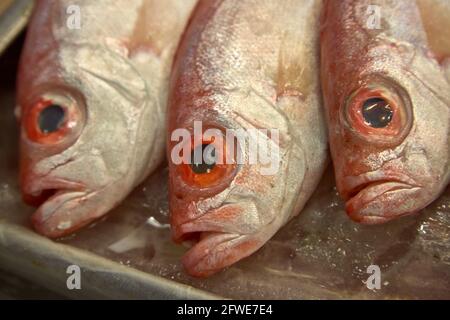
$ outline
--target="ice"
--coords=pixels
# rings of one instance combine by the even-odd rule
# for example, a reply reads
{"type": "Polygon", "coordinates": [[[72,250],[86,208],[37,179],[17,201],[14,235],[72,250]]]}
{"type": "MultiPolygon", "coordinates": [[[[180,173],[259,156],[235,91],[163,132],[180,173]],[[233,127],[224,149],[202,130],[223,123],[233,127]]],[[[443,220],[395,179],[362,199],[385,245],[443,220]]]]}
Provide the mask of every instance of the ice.
{"type": "MultiPolygon", "coordinates": [[[[188,248],[172,243],[170,237],[167,196],[167,168],[163,165],[159,170],[140,186],[116,209],[107,216],[76,234],[58,241],[90,251],[125,265],[230,298],[284,298],[288,299],[307,298],[425,298],[450,299],[450,188],[441,197],[418,215],[406,217],[379,226],[362,226],[351,221],[345,214],[342,203],[337,194],[331,167],[326,173],[318,188],[304,210],[286,226],[257,253],[214,276],[207,279],[196,279],[189,276],[182,269],[180,258],[188,248]],[[368,279],[367,266],[375,264],[381,268],[382,285],[380,290],[368,290],[364,283],[368,279]]],[[[18,146],[18,127],[13,115],[14,102],[11,81],[0,84],[0,103],[3,111],[0,117],[0,220],[29,226],[28,218],[33,209],[24,205],[20,198],[17,181],[18,146]]]]}

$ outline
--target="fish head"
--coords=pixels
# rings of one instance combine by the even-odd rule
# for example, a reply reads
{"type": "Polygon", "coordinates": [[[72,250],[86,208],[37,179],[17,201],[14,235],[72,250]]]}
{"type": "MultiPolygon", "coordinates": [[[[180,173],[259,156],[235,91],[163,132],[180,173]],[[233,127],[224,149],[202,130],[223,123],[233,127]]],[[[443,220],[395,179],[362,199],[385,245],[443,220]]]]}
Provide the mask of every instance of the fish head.
{"type": "Polygon", "coordinates": [[[385,222],[400,216],[414,213],[423,208],[436,198],[448,182],[449,152],[449,111],[450,99],[448,85],[438,63],[426,49],[406,42],[401,43],[388,38],[379,37],[377,44],[368,49],[367,59],[359,66],[357,74],[340,75],[342,93],[333,104],[336,108],[329,114],[330,132],[330,141],[333,157],[338,190],[345,200],[347,213],[354,220],[362,223],[373,224],[385,222]]]}
{"type": "MultiPolygon", "coordinates": [[[[274,130],[263,131],[242,118],[222,112],[225,108],[219,107],[214,110],[199,107],[197,111],[191,112],[182,111],[194,109],[186,106],[177,114],[172,114],[169,123],[176,123],[169,131],[168,153],[170,181],[169,186],[171,222],[173,239],[177,242],[190,242],[194,244],[182,259],[185,268],[189,274],[199,277],[209,276],[253,253],[271,238],[298,210],[297,204],[300,197],[304,200],[310,195],[302,189],[301,183],[307,175],[307,168],[303,150],[298,148],[281,124],[279,132],[274,130]],[[257,150],[270,154],[270,159],[261,162],[251,158],[257,150]],[[203,156],[201,164],[195,158],[196,149],[203,156]],[[201,119],[201,129],[195,130],[197,119],[201,119]],[[207,163],[213,149],[214,159],[212,164],[207,163]]],[[[232,92],[218,100],[228,103],[240,103],[246,106],[246,110],[258,110],[265,102],[256,97],[237,95],[234,100],[232,92]],[[256,105],[252,105],[248,99],[253,100],[256,105]]],[[[268,107],[267,115],[261,115],[260,120],[265,118],[283,122],[282,116],[271,113],[268,107]]],[[[308,189],[307,183],[303,183],[303,187],[308,189]]]]}
{"type": "Polygon", "coordinates": [[[327,133],[322,112],[318,68],[318,38],[315,32],[320,10],[320,1],[287,1],[282,7],[271,1],[200,1],[196,8],[179,46],[172,71],[169,94],[168,121],[169,204],[172,236],[176,242],[192,241],[193,245],[181,259],[189,275],[204,277],[211,275],[252,254],[265,244],[276,232],[301,210],[319,182],[327,163],[327,133]]]}
{"type": "MultiPolygon", "coordinates": [[[[148,162],[147,155],[152,145],[149,140],[155,136],[156,127],[145,127],[143,123],[151,122],[156,113],[151,114],[153,101],[140,74],[124,56],[103,44],[64,42],[63,38],[47,40],[35,34],[47,29],[35,28],[30,30],[21,60],[18,81],[18,115],[21,127],[20,136],[20,176],[22,193],[25,202],[39,206],[32,218],[34,228],[40,233],[49,237],[59,237],[74,231],[100,217],[122,200],[144,173],[148,162]]],[[[47,35],[56,34],[52,29],[47,35]]]]}

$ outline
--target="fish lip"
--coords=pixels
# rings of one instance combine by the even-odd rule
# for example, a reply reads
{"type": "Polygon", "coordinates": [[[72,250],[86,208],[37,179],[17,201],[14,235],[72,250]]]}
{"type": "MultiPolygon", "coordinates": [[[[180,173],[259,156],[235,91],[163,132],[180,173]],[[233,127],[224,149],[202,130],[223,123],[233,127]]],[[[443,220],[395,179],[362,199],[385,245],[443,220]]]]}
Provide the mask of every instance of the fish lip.
{"type": "Polygon", "coordinates": [[[196,216],[191,216],[189,220],[177,221],[173,219],[174,215],[172,210],[172,239],[178,243],[186,243],[191,245],[189,249],[183,256],[181,261],[185,270],[189,275],[202,278],[210,276],[230,266],[258,250],[278,230],[283,219],[274,219],[269,222],[259,223],[253,228],[246,225],[236,226],[241,215],[245,215],[246,207],[233,201],[225,201],[219,206],[214,206],[196,216]],[[222,219],[228,218],[232,219],[234,223],[221,223],[222,219]],[[233,220],[236,216],[238,220],[233,220]]]}
{"type": "Polygon", "coordinates": [[[60,178],[55,178],[47,176],[40,177],[33,177],[31,182],[25,181],[22,186],[22,196],[25,202],[30,205],[38,207],[42,206],[46,202],[54,195],[59,193],[78,192],[87,192],[86,186],[82,183],[60,178]]]}
{"type": "Polygon", "coordinates": [[[48,227],[53,224],[51,220],[57,211],[68,202],[85,197],[89,194],[88,192],[71,190],[58,190],[52,195],[41,205],[37,209],[31,216],[31,223],[35,231],[36,231],[40,234],[50,238],[59,238],[65,235],[72,233],[80,228],[79,224],[74,224],[72,220],[59,221],[56,227],[48,227]]]}
{"type": "Polygon", "coordinates": [[[58,190],[52,195],[41,205],[38,208],[32,217],[32,221],[37,224],[43,224],[52,217],[51,213],[55,212],[59,207],[63,205],[68,201],[84,196],[88,194],[86,191],[66,190],[60,189],[62,190],[58,190]],[[66,198],[49,212],[46,212],[46,206],[53,202],[57,203],[59,198],[66,198]]]}
{"type": "Polygon", "coordinates": [[[219,253],[222,251],[215,248],[220,247],[226,243],[232,241],[236,241],[245,236],[244,235],[228,233],[214,232],[209,233],[186,253],[184,255],[181,260],[186,271],[192,276],[202,278],[208,277],[230,266],[233,262],[230,264],[227,263],[223,264],[219,262],[212,263],[207,267],[203,266],[199,267],[205,260],[215,259],[211,256],[212,252],[216,251],[219,253]]]}
{"type": "Polygon", "coordinates": [[[183,256],[181,260],[185,270],[192,276],[196,277],[205,278],[227,267],[220,264],[213,264],[212,268],[205,269],[203,268],[198,269],[198,265],[200,265],[204,259],[214,251],[216,247],[222,245],[227,242],[238,238],[243,235],[215,230],[212,228],[206,228],[203,226],[197,226],[194,219],[178,226],[172,229],[173,230],[172,237],[175,242],[180,243],[188,244],[190,248],[188,250],[183,256]],[[200,249],[207,243],[208,250],[204,250],[200,249]]]}
{"type": "Polygon", "coordinates": [[[199,226],[194,222],[198,219],[204,215],[173,227],[172,232],[172,237],[173,241],[177,243],[181,243],[187,241],[192,241],[193,240],[195,244],[199,243],[202,239],[201,239],[204,234],[210,234],[214,233],[219,234],[219,233],[224,234],[229,233],[213,228],[206,228],[201,225],[199,226]]]}
{"type": "Polygon", "coordinates": [[[391,173],[387,174],[380,171],[373,171],[361,175],[344,177],[343,181],[344,189],[341,193],[345,201],[348,201],[358,195],[362,191],[366,188],[376,184],[387,183],[397,183],[406,185],[410,187],[420,187],[416,182],[405,174],[397,173],[391,173]]]}
{"type": "Polygon", "coordinates": [[[402,174],[388,175],[378,174],[376,179],[371,175],[365,174],[367,175],[355,176],[351,176],[344,180],[350,187],[344,194],[346,212],[351,219],[357,222],[365,224],[378,224],[416,212],[413,210],[407,211],[390,216],[389,212],[384,212],[380,214],[362,214],[361,212],[368,204],[373,202],[383,195],[395,191],[420,189],[421,187],[410,178],[402,174]]]}
{"type": "MultiPolygon", "coordinates": [[[[207,223],[205,225],[205,221],[211,220],[211,214],[214,214],[215,211],[226,206],[235,204],[233,202],[225,201],[221,201],[218,205],[214,205],[207,209],[199,215],[192,216],[187,219],[183,219],[180,221],[175,222],[173,218],[176,216],[179,218],[180,214],[174,214],[174,212],[171,213],[172,220],[171,224],[172,240],[177,243],[182,243],[186,240],[190,241],[191,240],[196,238],[196,235],[200,236],[204,233],[213,233],[213,232],[226,234],[224,233],[234,234],[235,232],[229,230],[225,230],[216,226],[212,226],[207,223]]],[[[197,243],[200,241],[193,241],[197,243]]]]}
{"type": "Polygon", "coordinates": [[[56,176],[50,173],[42,174],[37,174],[30,170],[26,175],[22,176],[21,183],[21,191],[23,200],[29,205],[36,207],[36,209],[30,217],[31,224],[34,230],[40,234],[50,238],[58,238],[79,229],[79,224],[74,223],[68,219],[58,222],[58,218],[53,218],[67,202],[71,202],[77,199],[86,198],[92,191],[83,183],[56,176]]]}
{"type": "Polygon", "coordinates": [[[218,210],[226,208],[238,208],[239,215],[242,215],[244,211],[241,206],[236,204],[235,202],[224,201],[218,206],[213,206],[201,214],[179,222],[177,223],[172,222],[172,240],[177,243],[182,243],[186,240],[190,241],[197,238],[196,243],[205,234],[217,233],[218,234],[233,234],[246,235],[255,233],[256,230],[245,232],[241,230],[237,230],[233,227],[214,223],[215,220],[214,215],[218,210]]]}

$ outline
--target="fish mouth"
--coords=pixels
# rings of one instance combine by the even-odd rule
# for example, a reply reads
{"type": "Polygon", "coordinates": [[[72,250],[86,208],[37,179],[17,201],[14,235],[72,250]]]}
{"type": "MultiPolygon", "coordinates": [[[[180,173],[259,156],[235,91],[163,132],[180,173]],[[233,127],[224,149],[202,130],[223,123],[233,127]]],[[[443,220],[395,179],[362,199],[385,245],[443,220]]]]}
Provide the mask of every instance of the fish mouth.
{"type": "Polygon", "coordinates": [[[242,259],[250,255],[261,247],[265,241],[261,243],[257,236],[253,235],[224,232],[220,230],[206,229],[201,227],[195,228],[195,223],[186,223],[173,229],[173,240],[179,243],[188,241],[192,246],[181,259],[183,265],[188,274],[195,277],[205,278],[214,274],[242,259]]]}
{"type": "Polygon", "coordinates": [[[69,218],[70,209],[81,203],[85,197],[89,194],[86,189],[81,183],[60,179],[35,179],[34,182],[29,184],[25,183],[22,189],[22,197],[27,204],[37,207],[36,211],[32,214],[31,219],[33,227],[38,233],[51,238],[57,238],[68,234],[81,227],[80,224],[75,223],[69,218]],[[61,216],[66,215],[65,219],[61,216]]]}
{"type": "Polygon", "coordinates": [[[377,224],[384,223],[396,218],[414,213],[421,208],[417,199],[420,194],[422,188],[416,184],[409,178],[401,179],[385,177],[378,179],[371,179],[363,176],[361,177],[350,177],[346,181],[348,186],[343,193],[343,197],[346,201],[345,206],[348,216],[355,221],[364,224],[377,224]]]}
{"type": "Polygon", "coordinates": [[[73,203],[73,206],[82,202],[82,199],[88,194],[85,192],[60,190],[57,191],[42,204],[33,214],[31,218],[32,224],[36,231],[41,234],[51,238],[58,238],[71,233],[76,230],[82,227],[82,225],[74,223],[69,217],[66,220],[54,214],[57,212],[62,211],[70,212],[70,208],[66,208],[68,203],[73,203]]]}
{"type": "Polygon", "coordinates": [[[36,207],[40,206],[55,195],[63,192],[78,191],[76,192],[82,191],[87,189],[84,184],[63,179],[42,177],[34,177],[26,180],[22,183],[22,197],[24,202],[29,205],[36,207]],[[32,182],[28,181],[32,180],[32,182]]]}
{"type": "Polygon", "coordinates": [[[191,247],[182,258],[182,263],[187,273],[195,277],[208,277],[251,255],[263,246],[281,227],[284,223],[284,215],[270,214],[271,219],[264,220],[260,218],[268,214],[261,214],[254,201],[247,200],[225,201],[220,205],[206,210],[199,215],[192,215],[190,210],[183,206],[177,206],[171,209],[171,225],[172,237],[175,242],[189,242],[191,247]]]}
{"type": "Polygon", "coordinates": [[[173,227],[172,232],[172,239],[177,243],[186,243],[194,245],[201,241],[210,235],[217,234],[227,234],[222,230],[209,228],[209,229],[202,226],[197,226],[194,220],[182,224],[178,226],[173,227]]]}

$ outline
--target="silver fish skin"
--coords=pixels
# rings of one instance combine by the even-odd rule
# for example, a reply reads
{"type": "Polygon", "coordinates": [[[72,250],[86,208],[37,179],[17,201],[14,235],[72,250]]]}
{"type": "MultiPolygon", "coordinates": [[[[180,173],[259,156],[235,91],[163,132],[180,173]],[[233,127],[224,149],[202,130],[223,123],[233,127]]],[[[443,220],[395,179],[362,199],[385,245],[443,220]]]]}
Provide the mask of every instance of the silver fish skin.
{"type": "MultiPolygon", "coordinates": [[[[180,45],[174,65],[169,102],[168,141],[170,184],[170,206],[172,233],[175,241],[194,240],[195,244],[185,255],[182,261],[188,273],[199,278],[209,276],[255,252],[262,246],[285,224],[301,210],[316,187],[327,164],[327,137],[323,114],[318,70],[319,60],[318,28],[321,0],[289,0],[281,1],[259,0],[207,0],[199,2],[180,45]],[[176,129],[184,128],[194,134],[195,121],[201,121],[204,128],[217,129],[225,135],[227,130],[274,129],[279,132],[279,167],[275,174],[264,174],[261,169],[267,165],[246,162],[234,167],[230,164],[218,165],[208,172],[196,174],[189,164],[178,164],[170,157],[178,143],[171,138],[176,129]]],[[[259,147],[273,143],[267,134],[257,142],[259,147]]],[[[240,146],[244,159],[249,159],[248,149],[240,146]]]]}
{"type": "Polygon", "coordinates": [[[59,237],[70,233],[100,217],[114,207],[140,182],[161,163],[164,156],[165,140],[165,123],[169,78],[174,55],[180,38],[196,1],[192,0],[117,0],[113,1],[63,0],[38,0],[29,25],[18,74],[17,113],[21,126],[20,146],[21,186],[24,200],[40,206],[32,217],[33,227],[40,233],[49,237],[59,237]]]}

